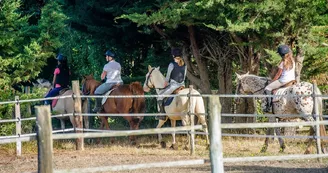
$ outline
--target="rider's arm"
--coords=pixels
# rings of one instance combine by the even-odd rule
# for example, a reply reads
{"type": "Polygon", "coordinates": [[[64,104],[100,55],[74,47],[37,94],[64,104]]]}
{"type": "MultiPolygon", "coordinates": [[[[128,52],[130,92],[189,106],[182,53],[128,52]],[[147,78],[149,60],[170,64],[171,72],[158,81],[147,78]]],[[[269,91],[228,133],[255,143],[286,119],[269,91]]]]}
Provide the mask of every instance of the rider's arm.
{"type": "Polygon", "coordinates": [[[164,85],[165,88],[168,84],[170,80],[171,74],[174,67],[173,63],[170,63],[168,67],[167,74],[166,75],[166,79],[164,85]]]}
{"type": "Polygon", "coordinates": [[[52,81],[53,87],[54,88],[56,88],[56,78],[59,73],[60,73],[60,69],[58,68],[56,68],[54,72],[53,83],[52,81]]]}
{"type": "Polygon", "coordinates": [[[173,63],[170,63],[168,67],[167,73],[166,76],[166,82],[169,82],[170,81],[171,73],[174,67],[173,63]]]}
{"type": "Polygon", "coordinates": [[[277,72],[273,79],[273,81],[278,80],[282,73],[283,69],[283,62],[280,63],[280,64],[277,72]]]}
{"type": "Polygon", "coordinates": [[[101,80],[104,80],[107,74],[107,71],[103,71],[101,75],[101,80]]]}
{"type": "Polygon", "coordinates": [[[57,75],[56,73],[53,78],[53,83],[52,81],[53,87],[54,88],[56,88],[56,82],[55,84],[57,75]]]}

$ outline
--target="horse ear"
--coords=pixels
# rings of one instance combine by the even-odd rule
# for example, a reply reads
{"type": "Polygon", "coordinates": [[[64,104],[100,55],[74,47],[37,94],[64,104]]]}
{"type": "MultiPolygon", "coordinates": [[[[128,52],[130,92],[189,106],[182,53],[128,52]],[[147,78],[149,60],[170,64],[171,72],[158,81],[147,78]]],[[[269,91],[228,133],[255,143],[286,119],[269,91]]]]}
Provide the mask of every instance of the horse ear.
{"type": "Polygon", "coordinates": [[[155,68],[158,70],[161,68],[159,67],[155,68]]]}
{"type": "Polygon", "coordinates": [[[249,71],[245,74],[248,75],[249,75],[249,71]]]}
{"type": "Polygon", "coordinates": [[[241,75],[240,75],[237,73],[235,73],[238,79],[240,80],[241,79],[241,75]]]}
{"type": "Polygon", "coordinates": [[[148,70],[151,71],[152,68],[149,64],[148,66],[148,70]]]}

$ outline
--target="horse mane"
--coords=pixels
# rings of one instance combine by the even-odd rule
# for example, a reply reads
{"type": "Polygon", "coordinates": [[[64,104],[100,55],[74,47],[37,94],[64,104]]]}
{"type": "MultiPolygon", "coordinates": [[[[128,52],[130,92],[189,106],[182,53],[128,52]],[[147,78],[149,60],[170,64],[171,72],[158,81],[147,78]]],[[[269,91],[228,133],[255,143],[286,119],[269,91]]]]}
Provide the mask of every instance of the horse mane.
{"type": "Polygon", "coordinates": [[[252,74],[245,74],[240,76],[242,76],[242,78],[248,77],[251,78],[257,78],[261,80],[270,81],[271,81],[271,78],[267,77],[259,76],[252,74]]]}

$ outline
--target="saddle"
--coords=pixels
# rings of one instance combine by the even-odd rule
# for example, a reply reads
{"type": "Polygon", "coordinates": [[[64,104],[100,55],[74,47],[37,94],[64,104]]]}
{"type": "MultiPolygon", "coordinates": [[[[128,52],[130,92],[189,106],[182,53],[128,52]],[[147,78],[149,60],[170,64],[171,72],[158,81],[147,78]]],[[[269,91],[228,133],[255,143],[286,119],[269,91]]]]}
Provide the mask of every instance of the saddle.
{"type": "MultiPolygon", "coordinates": [[[[291,81],[282,86],[278,88],[273,90],[272,92],[275,96],[275,94],[279,95],[283,94],[283,93],[287,87],[291,86],[296,84],[296,80],[292,80],[294,81],[291,81]]],[[[276,96],[272,98],[272,102],[275,103],[275,102],[279,102],[280,96],[276,96]]]]}
{"type": "MultiPolygon", "coordinates": [[[[121,84],[116,84],[112,86],[109,91],[104,94],[103,95],[103,96],[107,96],[111,94],[111,92],[118,88],[120,85],[121,84]]],[[[107,98],[106,97],[102,98],[101,106],[102,105],[106,102],[107,98]]]]}
{"type": "MultiPolygon", "coordinates": [[[[163,101],[164,106],[166,106],[170,105],[174,98],[175,97],[167,97],[165,98],[164,99],[164,103],[163,101]]],[[[173,91],[172,94],[172,95],[177,94],[182,90],[186,88],[184,86],[180,86],[180,87],[173,91]]]]}
{"type": "MultiPolygon", "coordinates": [[[[70,89],[66,87],[67,88],[63,88],[63,89],[59,91],[59,95],[56,96],[59,96],[63,94],[70,89]]],[[[54,99],[53,101],[52,99],[52,107],[55,107],[58,101],[58,99],[54,99]]]]}

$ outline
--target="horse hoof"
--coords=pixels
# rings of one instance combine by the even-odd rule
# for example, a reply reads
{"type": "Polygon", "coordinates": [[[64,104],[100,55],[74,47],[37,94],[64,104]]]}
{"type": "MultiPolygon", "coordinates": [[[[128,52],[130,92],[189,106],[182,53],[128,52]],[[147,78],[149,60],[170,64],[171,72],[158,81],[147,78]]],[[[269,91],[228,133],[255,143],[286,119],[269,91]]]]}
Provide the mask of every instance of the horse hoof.
{"type": "Polygon", "coordinates": [[[137,145],[136,141],[132,141],[131,144],[131,145],[136,146],[137,145]]]}
{"type": "Polygon", "coordinates": [[[177,144],[172,144],[170,148],[170,149],[177,150],[178,150],[178,148],[177,144]]]}
{"type": "Polygon", "coordinates": [[[279,153],[283,153],[286,147],[287,146],[284,146],[280,148],[279,153]]]}
{"type": "Polygon", "coordinates": [[[310,152],[311,151],[307,150],[303,153],[306,154],[310,154],[310,152]]]}
{"type": "Polygon", "coordinates": [[[166,148],[166,142],[162,141],[161,140],[160,144],[162,148],[166,148]]]}
{"type": "Polygon", "coordinates": [[[267,147],[262,147],[261,151],[259,152],[264,153],[267,151],[267,147]]]}

